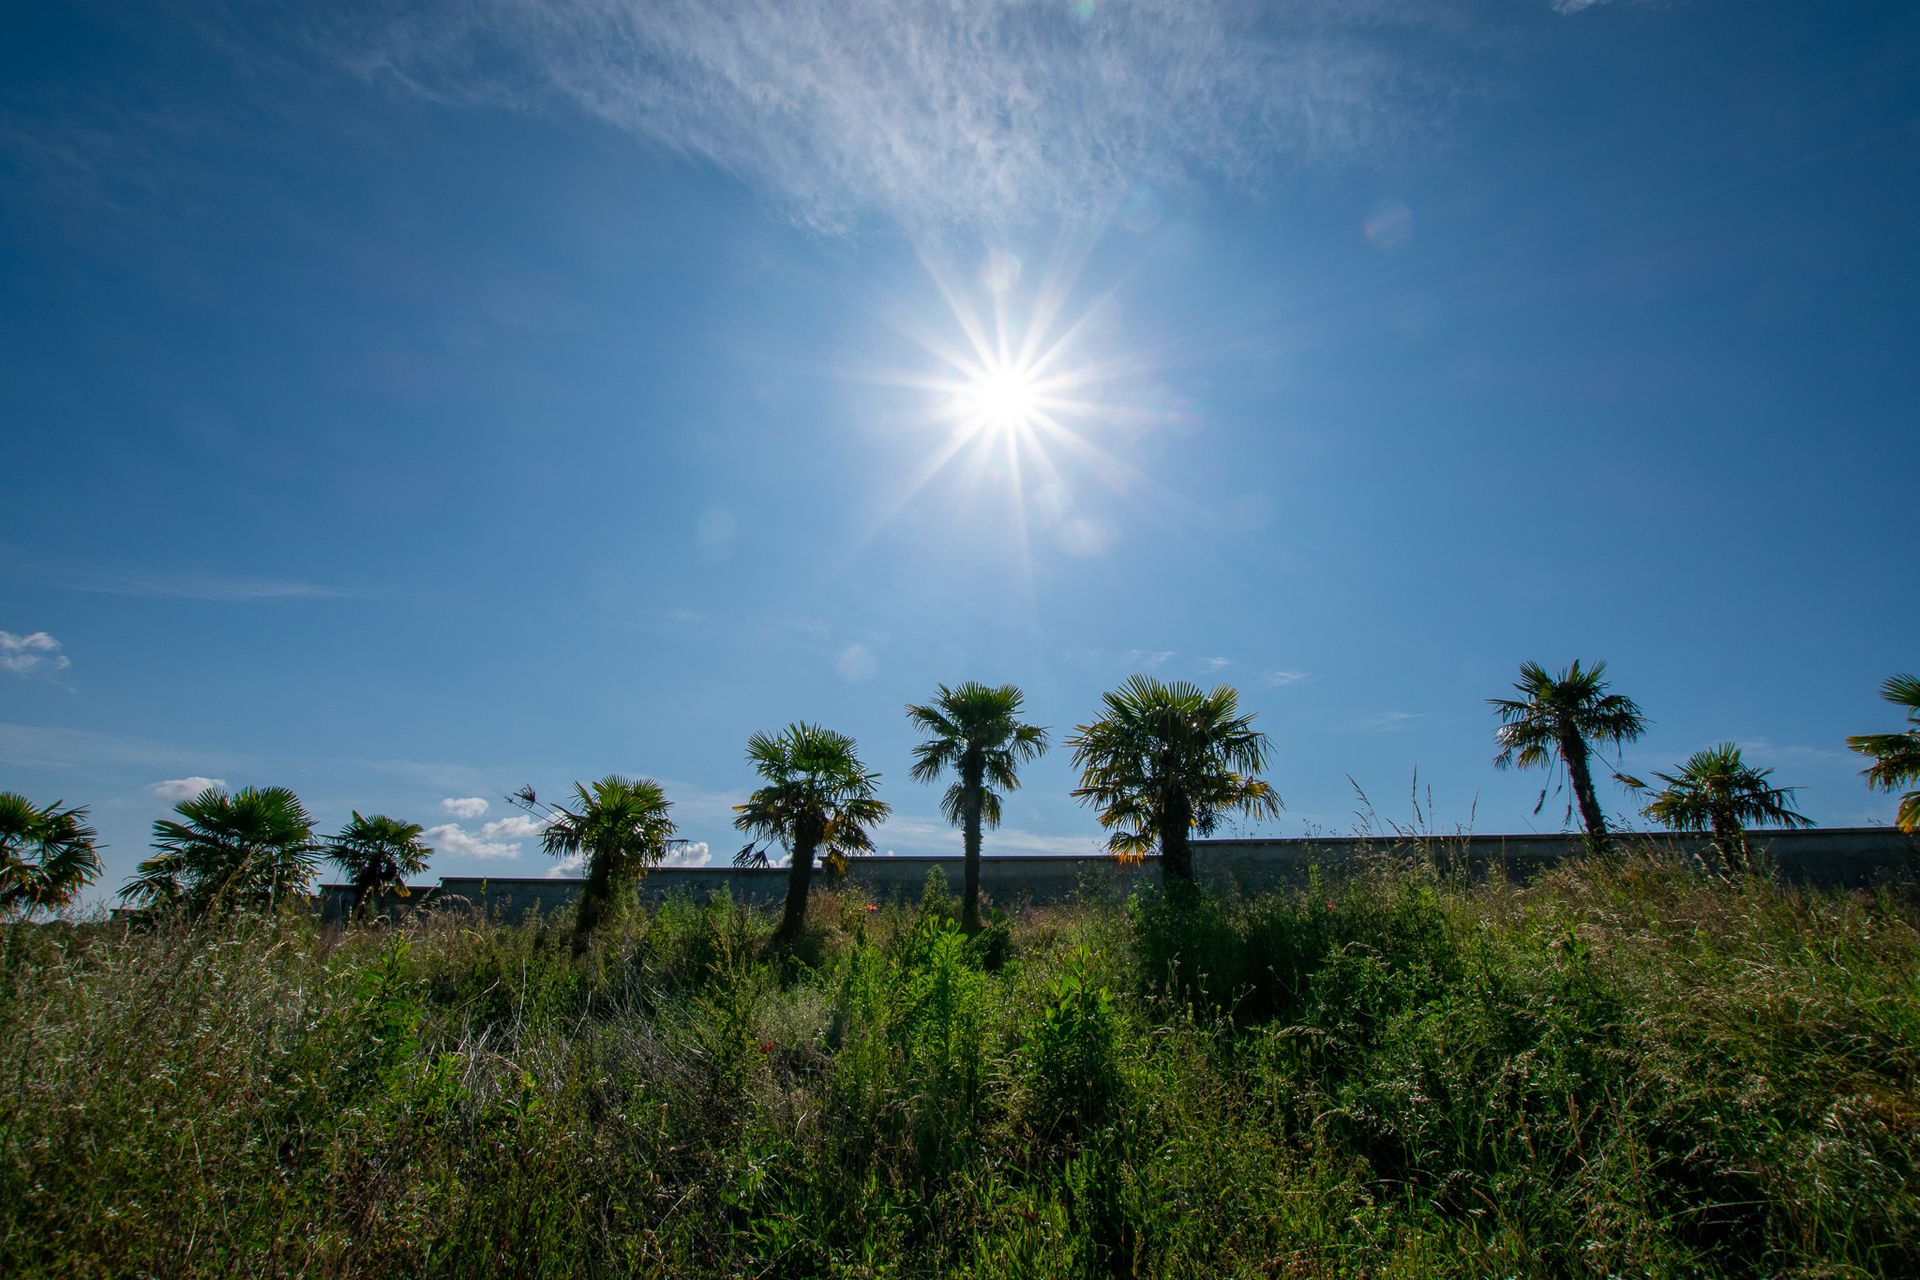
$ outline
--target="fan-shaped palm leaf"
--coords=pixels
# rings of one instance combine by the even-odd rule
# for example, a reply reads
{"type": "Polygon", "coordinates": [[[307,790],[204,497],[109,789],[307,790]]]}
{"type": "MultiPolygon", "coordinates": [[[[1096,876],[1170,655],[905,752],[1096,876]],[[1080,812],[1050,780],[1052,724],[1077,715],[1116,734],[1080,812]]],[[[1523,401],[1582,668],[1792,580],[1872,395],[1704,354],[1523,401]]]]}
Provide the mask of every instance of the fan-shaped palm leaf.
{"type": "Polygon", "coordinates": [[[1163,683],[1148,675],[1136,675],[1103,698],[1104,714],[1067,739],[1083,777],[1073,796],[1098,808],[1111,853],[1123,859],[1141,857],[1159,845],[1165,881],[1192,882],[1190,835],[1211,835],[1223,814],[1235,812],[1258,818],[1276,816],[1283,807],[1278,796],[1257,774],[1265,767],[1269,739],[1252,728],[1253,713],[1240,714],[1236,690],[1222,684],[1207,692],[1188,682],[1163,683]]]}
{"type": "Polygon", "coordinates": [[[1677,831],[1712,832],[1724,858],[1735,868],[1751,868],[1751,859],[1744,829],[1750,825],[1798,828],[1814,826],[1812,820],[1792,809],[1793,789],[1770,785],[1771,769],[1755,769],[1745,763],[1739,748],[1733,743],[1722,743],[1693,754],[1674,775],[1656,771],[1652,776],[1664,784],[1642,811],[1649,817],[1677,831]]]}
{"type": "Polygon", "coordinates": [[[767,845],[782,845],[790,854],[788,891],[777,943],[790,942],[802,929],[815,858],[820,857],[835,871],[843,871],[848,857],[872,850],[869,828],[885,821],[891,809],[875,795],[879,775],[864,769],[851,737],[800,721],[776,736],[757,731],[748,739],[747,758],[763,782],[735,811],[734,825],[751,839],[735,858],[736,865],[764,865],[767,845]]]}
{"type": "Polygon", "coordinates": [[[342,869],[353,885],[355,910],[387,893],[408,897],[406,878],[424,871],[433,850],[422,841],[423,826],[380,814],[364,817],[355,810],[349,823],[326,844],[327,857],[342,869]]]}
{"type": "Polygon", "coordinates": [[[1019,720],[1024,694],[1013,684],[992,687],[970,680],[953,689],[941,684],[933,703],[907,706],[908,720],[928,738],[914,748],[913,778],[930,783],[949,770],[958,775],[942,797],[941,811],[950,823],[962,827],[965,858],[965,885],[963,895],[963,926],[971,933],[979,927],[979,888],[982,829],[997,827],[1003,818],[1003,794],[1019,788],[1018,764],[1038,757],[1048,746],[1046,729],[1019,720]]]}
{"type": "Polygon", "coordinates": [[[1550,674],[1539,663],[1530,661],[1521,666],[1521,678],[1513,687],[1521,697],[1488,699],[1499,720],[1495,738],[1502,749],[1493,761],[1497,768],[1528,768],[1564,765],[1589,838],[1601,843],[1607,838],[1607,823],[1592,783],[1590,760],[1593,743],[1610,743],[1617,748],[1642,736],[1647,725],[1639,706],[1626,696],[1607,692],[1606,663],[1600,660],[1584,670],[1578,660],[1557,674],[1550,674]]]}
{"type": "Polygon", "coordinates": [[[85,823],[89,812],[85,807],[62,808],[59,800],[40,808],[18,793],[0,791],[0,919],[29,915],[40,909],[57,910],[68,905],[79,892],[99,875],[101,866],[96,847],[97,832],[85,823]]]}
{"type": "Polygon", "coordinates": [[[154,822],[154,855],[143,861],[121,895],[138,906],[178,905],[193,913],[247,903],[272,905],[306,891],[323,846],[314,836],[311,818],[293,791],[283,787],[245,788],[231,795],[212,787],[174,807],[179,819],[162,819],[154,822]]]}
{"type": "MultiPolygon", "coordinates": [[[[1848,747],[1869,757],[1875,762],[1862,772],[1870,787],[1892,792],[1902,786],[1920,782],[1920,678],[1909,673],[1891,676],[1883,683],[1881,694],[1886,701],[1905,708],[1910,729],[1903,733],[1857,735],[1846,738],[1848,747]]],[[[1920,789],[1902,795],[1895,820],[1903,830],[1910,832],[1920,829],[1920,789]]]]}

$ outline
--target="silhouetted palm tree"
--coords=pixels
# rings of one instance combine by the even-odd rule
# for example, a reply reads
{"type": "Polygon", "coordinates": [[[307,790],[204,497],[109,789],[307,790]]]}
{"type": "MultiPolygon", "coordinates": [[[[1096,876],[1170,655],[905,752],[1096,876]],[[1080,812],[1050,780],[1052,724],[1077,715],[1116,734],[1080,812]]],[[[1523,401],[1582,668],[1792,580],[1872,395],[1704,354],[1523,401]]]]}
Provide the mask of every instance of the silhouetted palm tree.
{"type": "Polygon", "coordinates": [[[1046,729],[1018,720],[1024,695],[1012,684],[992,688],[971,680],[953,689],[941,684],[932,704],[907,706],[906,714],[915,727],[931,736],[914,749],[913,778],[929,784],[950,768],[957,776],[941,801],[943,816],[963,829],[965,860],[962,926],[970,933],[979,928],[980,864],[982,826],[997,827],[1001,821],[1003,794],[1018,788],[1017,763],[1037,758],[1048,746],[1046,729]]]}
{"type": "Polygon", "coordinates": [[[69,904],[82,888],[96,879],[102,869],[96,850],[97,831],[86,824],[88,810],[84,807],[62,808],[59,801],[38,808],[25,797],[13,792],[0,792],[0,920],[29,916],[39,909],[57,910],[69,904]]]}
{"type": "Polygon", "coordinates": [[[326,844],[327,856],[349,877],[354,890],[353,910],[356,915],[368,901],[377,903],[381,895],[390,893],[403,897],[409,896],[405,878],[424,871],[433,850],[422,841],[423,826],[382,815],[364,817],[355,810],[349,823],[326,844]]]}
{"type": "Polygon", "coordinates": [[[1722,743],[1693,754],[1676,774],[1653,773],[1663,786],[1642,810],[1647,816],[1676,831],[1711,832],[1724,860],[1733,870],[1752,870],[1752,859],[1744,828],[1750,824],[1793,828],[1814,826],[1812,820],[1792,809],[1793,789],[1769,785],[1770,769],[1755,769],[1746,765],[1736,744],[1722,743]]]}
{"type": "MultiPolygon", "coordinates": [[[[1872,758],[1876,762],[1862,773],[1870,786],[1891,792],[1904,784],[1920,783],[1920,679],[1909,673],[1888,678],[1882,686],[1882,696],[1891,703],[1905,708],[1910,727],[1905,733],[1856,735],[1845,740],[1850,748],[1872,758]]],[[[1910,832],[1920,828],[1920,789],[1903,794],[1897,813],[1897,822],[1903,830],[1910,832]]]]}
{"type": "MultiPolygon", "coordinates": [[[[1591,744],[1602,741],[1618,747],[1641,737],[1647,724],[1638,706],[1629,698],[1607,692],[1604,660],[1583,671],[1578,661],[1554,676],[1536,662],[1525,663],[1514,689],[1523,696],[1518,699],[1489,699],[1501,722],[1495,736],[1503,749],[1493,762],[1499,768],[1549,766],[1556,760],[1564,764],[1588,837],[1596,846],[1605,844],[1608,826],[1593,786],[1590,764],[1591,744]]],[[[1548,789],[1543,788],[1535,813],[1543,804],[1548,789]]]]}
{"type": "Polygon", "coordinates": [[[575,953],[584,952],[617,893],[635,883],[665,856],[677,826],[669,816],[671,805],[659,783],[649,779],[610,775],[589,785],[575,783],[575,799],[570,806],[542,804],[529,786],[507,798],[547,822],[541,841],[546,852],[556,857],[583,857],[585,881],[577,908],[574,941],[575,953]]]}
{"type": "Polygon", "coordinates": [[[735,827],[752,837],[735,858],[736,865],[765,864],[767,844],[785,846],[791,856],[784,914],[774,940],[776,945],[790,944],[803,929],[815,857],[822,857],[836,870],[843,870],[848,855],[872,850],[868,827],[884,822],[891,808],[875,796],[878,774],[866,771],[850,737],[815,725],[796,723],[778,735],[755,733],[747,744],[747,756],[764,783],[736,808],[735,827]]]}
{"type": "Polygon", "coordinates": [[[1100,807],[1100,823],[1110,831],[1109,848],[1117,857],[1138,858],[1159,846],[1164,885],[1191,885],[1194,880],[1190,834],[1210,835],[1223,812],[1237,812],[1254,817],[1276,817],[1282,806],[1279,796],[1257,775],[1264,767],[1268,746],[1267,736],[1252,729],[1253,713],[1239,714],[1236,690],[1223,684],[1205,693],[1189,682],[1162,683],[1147,675],[1134,675],[1118,690],[1104,694],[1104,714],[1067,741],[1082,772],[1082,785],[1072,792],[1075,798],[1100,807]]]}
{"type": "Polygon", "coordinates": [[[275,905],[307,889],[323,845],[314,836],[311,818],[293,791],[282,787],[248,788],[231,795],[212,787],[174,807],[182,821],[159,819],[153,825],[155,853],[142,862],[120,896],[137,905],[152,907],[177,906],[192,914],[243,904],[275,905]]]}

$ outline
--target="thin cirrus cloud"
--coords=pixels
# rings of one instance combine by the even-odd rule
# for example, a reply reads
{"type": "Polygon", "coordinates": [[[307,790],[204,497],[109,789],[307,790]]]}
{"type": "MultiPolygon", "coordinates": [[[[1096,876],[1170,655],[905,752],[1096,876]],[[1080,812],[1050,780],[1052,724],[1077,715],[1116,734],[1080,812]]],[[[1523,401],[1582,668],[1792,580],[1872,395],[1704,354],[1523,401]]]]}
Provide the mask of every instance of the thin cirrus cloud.
{"type": "Polygon", "coordinates": [[[442,102],[585,114],[668,150],[702,158],[755,184],[801,225],[834,232],[876,213],[914,228],[997,225],[1039,217],[1101,216],[1143,189],[1176,189],[1220,178],[1259,187],[1282,165],[1311,164],[1431,141],[1459,84],[1409,55],[1394,29],[1417,24],[1438,40],[1446,25],[1386,0],[1311,0],[1282,7],[1241,0],[1149,0],[1101,6],[1030,2],[966,4],[912,0],[483,0],[427,10],[411,7],[371,29],[363,25],[323,37],[322,50],[357,72],[442,102]]]}

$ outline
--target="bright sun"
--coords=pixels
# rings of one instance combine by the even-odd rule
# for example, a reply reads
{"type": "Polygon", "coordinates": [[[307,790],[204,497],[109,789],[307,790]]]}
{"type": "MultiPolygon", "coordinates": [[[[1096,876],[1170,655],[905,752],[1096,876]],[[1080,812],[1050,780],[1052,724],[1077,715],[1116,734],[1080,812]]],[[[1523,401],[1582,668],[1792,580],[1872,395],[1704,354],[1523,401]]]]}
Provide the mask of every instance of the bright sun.
{"type": "Polygon", "coordinates": [[[961,415],[973,431],[1009,432],[1024,429],[1032,424],[1042,409],[1042,397],[1030,372],[1023,368],[1003,366],[986,367],[982,366],[957,393],[961,415]]]}

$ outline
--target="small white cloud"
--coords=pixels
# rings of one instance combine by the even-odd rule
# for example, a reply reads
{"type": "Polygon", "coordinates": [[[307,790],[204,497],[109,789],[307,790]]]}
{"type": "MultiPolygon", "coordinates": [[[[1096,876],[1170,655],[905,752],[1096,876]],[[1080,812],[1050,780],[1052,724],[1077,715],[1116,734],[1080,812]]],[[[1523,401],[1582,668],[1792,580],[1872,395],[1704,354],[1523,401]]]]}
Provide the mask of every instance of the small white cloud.
{"type": "Polygon", "coordinates": [[[228,785],[225,779],[194,775],[182,778],[166,780],[152,784],[150,791],[160,799],[173,803],[190,799],[209,789],[224,791],[228,785]]]}
{"type": "Polygon", "coordinates": [[[711,848],[707,841],[690,841],[684,844],[670,847],[668,852],[659,865],[663,867],[704,867],[711,864],[711,848]]]}
{"type": "Polygon", "coordinates": [[[546,879],[556,879],[576,875],[580,872],[584,865],[584,854],[575,854],[564,858],[550,868],[546,873],[546,879]]]}
{"type": "Polygon", "coordinates": [[[521,852],[519,844],[492,840],[475,835],[453,822],[432,827],[424,833],[424,840],[438,852],[481,859],[516,859],[521,852]]]}
{"type": "Polygon", "coordinates": [[[1199,660],[1200,667],[1207,673],[1216,673],[1233,664],[1232,660],[1224,657],[1206,657],[1199,660]]]}
{"type": "Polygon", "coordinates": [[[504,818],[487,822],[481,828],[481,838],[491,841],[531,839],[541,836],[558,818],[537,818],[522,814],[515,814],[504,818]]]}
{"type": "Polygon", "coordinates": [[[1147,651],[1140,649],[1130,649],[1120,656],[1122,665],[1143,670],[1152,670],[1158,668],[1175,655],[1175,651],[1168,650],[1154,651],[1147,651]]]}
{"type": "Polygon", "coordinates": [[[451,797],[440,800],[442,808],[457,818],[469,820],[483,816],[489,810],[489,802],[481,797],[451,797]]]}
{"type": "Polygon", "coordinates": [[[40,673],[49,674],[70,668],[71,662],[61,651],[61,642],[43,630],[20,636],[0,629],[0,668],[21,675],[40,673]]]}
{"type": "Polygon", "coordinates": [[[864,645],[856,642],[846,646],[836,658],[835,667],[840,677],[847,682],[856,683],[869,679],[877,672],[878,662],[872,652],[864,645]]]}
{"type": "Polygon", "coordinates": [[[1261,682],[1264,686],[1273,688],[1282,687],[1306,681],[1312,678],[1311,673],[1299,670],[1284,669],[1269,671],[1261,677],[1261,682]]]}

